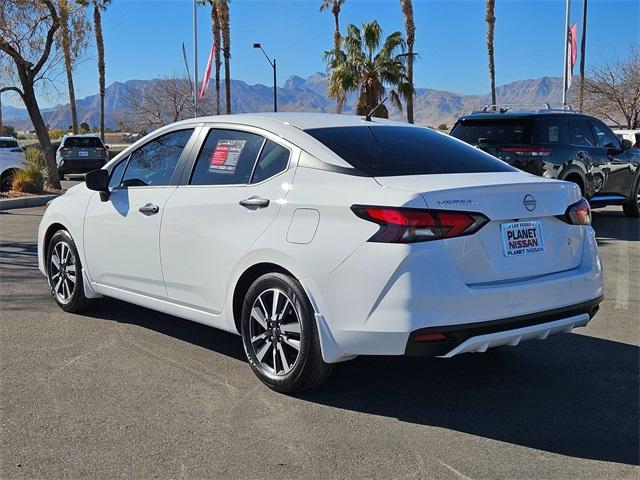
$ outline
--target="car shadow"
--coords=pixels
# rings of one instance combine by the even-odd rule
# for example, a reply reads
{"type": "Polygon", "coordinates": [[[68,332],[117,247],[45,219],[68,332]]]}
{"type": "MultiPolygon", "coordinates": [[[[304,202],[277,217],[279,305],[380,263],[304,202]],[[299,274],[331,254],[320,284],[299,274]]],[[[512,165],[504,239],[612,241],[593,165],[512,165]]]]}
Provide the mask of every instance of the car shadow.
{"type": "Polygon", "coordinates": [[[606,244],[608,240],[640,241],[640,220],[626,217],[620,208],[620,210],[593,210],[592,225],[595,231],[598,244],[601,245],[606,244]]]}
{"type": "MultiPolygon", "coordinates": [[[[363,357],[338,365],[327,383],[316,390],[296,396],[299,400],[367,414],[394,418],[406,423],[439,427],[563,455],[626,464],[638,464],[640,392],[639,382],[640,348],[631,345],[577,334],[558,334],[543,342],[529,341],[517,347],[503,347],[484,354],[467,354],[449,359],[393,357],[363,357]]],[[[102,299],[100,307],[91,311],[90,317],[140,326],[246,362],[239,336],[111,299],[102,299]]]]}

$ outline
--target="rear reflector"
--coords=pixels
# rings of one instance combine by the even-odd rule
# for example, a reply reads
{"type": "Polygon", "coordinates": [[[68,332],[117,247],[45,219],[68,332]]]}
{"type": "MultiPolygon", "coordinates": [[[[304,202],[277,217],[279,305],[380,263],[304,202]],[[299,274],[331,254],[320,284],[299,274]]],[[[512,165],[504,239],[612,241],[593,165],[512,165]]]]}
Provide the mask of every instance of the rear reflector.
{"type": "Polygon", "coordinates": [[[544,157],[548,156],[552,154],[552,149],[544,147],[526,147],[521,146],[517,147],[505,147],[500,150],[504,152],[511,153],[516,155],[529,156],[540,156],[544,157]]]}
{"type": "Polygon", "coordinates": [[[411,243],[457,237],[475,233],[489,221],[487,217],[480,213],[440,210],[353,205],[351,210],[360,218],[380,225],[380,229],[368,240],[372,242],[393,243],[411,243]]]}
{"type": "Polygon", "coordinates": [[[581,200],[569,206],[563,216],[559,216],[558,218],[572,225],[591,225],[591,211],[589,203],[586,199],[582,198],[581,200]]]}
{"type": "Polygon", "coordinates": [[[414,342],[418,342],[441,341],[446,339],[445,335],[441,333],[427,333],[423,334],[419,334],[414,337],[414,342]]]}

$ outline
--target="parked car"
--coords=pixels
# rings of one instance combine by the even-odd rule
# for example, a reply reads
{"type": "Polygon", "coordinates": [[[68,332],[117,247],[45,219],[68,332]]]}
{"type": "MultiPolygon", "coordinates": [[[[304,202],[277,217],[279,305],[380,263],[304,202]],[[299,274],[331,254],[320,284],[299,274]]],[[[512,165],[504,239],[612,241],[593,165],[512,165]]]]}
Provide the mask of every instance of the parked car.
{"type": "Polygon", "coordinates": [[[65,135],[62,140],[56,152],[56,162],[60,179],[64,179],[65,174],[80,173],[84,173],[103,167],[108,160],[107,146],[105,146],[102,140],[98,135],[88,134],[84,135],[65,135]]]}
{"type": "Polygon", "coordinates": [[[590,202],[593,207],[612,205],[622,205],[625,215],[635,218],[640,217],[640,157],[628,141],[622,141],[600,120],[571,109],[556,110],[549,108],[534,111],[518,110],[514,108],[487,106],[481,110],[461,117],[452,128],[451,135],[479,148],[520,169],[543,177],[571,181],[579,185],[582,193],[590,202]]]}
{"type": "Polygon", "coordinates": [[[617,135],[621,142],[626,139],[631,143],[632,148],[640,149],[640,129],[616,129],[612,131],[617,135]]]}
{"type": "Polygon", "coordinates": [[[445,134],[414,125],[344,115],[284,113],[220,116],[185,120],[154,131],[115,157],[111,162],[51,202],[40,224],[38,238],[39,268],[48,279],[54,299],[63,310],[74,312],[88,307],[92,299],[105,295],[240,334],[249,364],[260,380],[275,390],[287,392],[314,387],[328,377],[332,364],[363,355],[421,355],[449,357],[546,336],[586,325],[598,309],[603,294],[602,271],[588,204],[575,184],[532,176],[445,134]]]}
{"type": "Polygon", "coordinates": [[[0,136],[0,191],[6,191],[10,190],[13,177],[16,171],[24,169],[26,162],[25,154],[23,149],[14,137],[0,136]]]}

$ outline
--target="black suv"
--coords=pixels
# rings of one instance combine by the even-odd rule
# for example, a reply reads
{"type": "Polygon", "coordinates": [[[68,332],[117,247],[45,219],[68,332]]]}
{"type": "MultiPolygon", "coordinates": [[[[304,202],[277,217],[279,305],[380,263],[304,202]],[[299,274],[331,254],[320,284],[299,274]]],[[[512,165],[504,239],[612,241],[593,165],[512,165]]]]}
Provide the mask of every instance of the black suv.
{"type": "Polygon", "coordinates": [[[625,215],[636,218],[640,217],[640,151],[631,148],[629,140],[621,141],[602,121],[571,109],[556,110],[549,108],[533,111],[515,111],[512,107],[485,106],[482,110],[460,117],[451,131],[451,135],[479,148],[520,169],[547,178],[576,182],[593,207],[602,207],[608,205],[622,205],[625,215]]]}

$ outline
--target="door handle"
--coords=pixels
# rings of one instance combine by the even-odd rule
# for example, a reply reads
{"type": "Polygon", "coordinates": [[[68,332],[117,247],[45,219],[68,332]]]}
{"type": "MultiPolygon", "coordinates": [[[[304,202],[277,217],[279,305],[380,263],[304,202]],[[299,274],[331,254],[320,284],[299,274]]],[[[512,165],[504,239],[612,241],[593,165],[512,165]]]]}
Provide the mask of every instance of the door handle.
{"type": "Polygon", "coordinates": [[[265,199],[258,196],[254,196],[240,201],[239,204],[249,209],[256,209],[268,207],[270,202],[269,199],[265,199]]]}
{"type": "Polygon", "coordinates": [[[147,204],[139,208],[139,212],[140,212],[146,215],[154,215],[158,213],[159,211],[159,206],[151,204],[152,203],[147,203],[147,204]]]}

